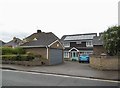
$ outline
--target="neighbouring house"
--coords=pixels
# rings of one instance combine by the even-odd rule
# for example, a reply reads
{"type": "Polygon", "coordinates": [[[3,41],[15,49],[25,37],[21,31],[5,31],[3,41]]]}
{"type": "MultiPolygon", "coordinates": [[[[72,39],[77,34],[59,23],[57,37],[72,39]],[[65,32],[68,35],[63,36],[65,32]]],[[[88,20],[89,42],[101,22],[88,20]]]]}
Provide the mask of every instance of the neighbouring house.
{"type": "Polygon", "coordinates": [[[20,46],[20,45],[22,41],[21,39],[14,37],[13,38],[13,39],[2,46],[12,47],[12,48],[20,46]]]}
{"type": "Polygon", "coordinates": [[[1,39],[0,42],[0,47],[4,45],[5,43],[5,41],[4,43],[1,39]]]}
{"type": "Polygon", "coordinates": [[[78,60],[78,59],[81,53],[82,54],[93,54],[93,37],[98,35],[96,34],[98,33],[88,33],[86,34],[82,34],[68,35],[64,35],[61,39],[61,41],[64,47],[65,47],[64,54],[64,58],[66,58],[72,60],[78,60]]]}
{"type": "Polygon", "coordinates": [[[102,36],[100,33],[99,36],[95,36],[93,39],[93,49],[94,55],[101,55],[102,53],[106,53],[106,51],[103,45],[103,41],[102,36]]]}
{"type": "Polygon", "coordinates": [[[33,34],[24,39],[22,40],[24,40],[24,44],[23,44],[20,46],[28,52],[30,52],[36,55],[41,55],[42,59],[43,58],[47,60],[44,62],[46,65],[53,65],[63,63],[63,51],[64,47],[63,46],[59,40],[59,38],[51,32],[46,33],[41,31],[42,30],[37,30],[37,33],[33,33],[33,34]]]}

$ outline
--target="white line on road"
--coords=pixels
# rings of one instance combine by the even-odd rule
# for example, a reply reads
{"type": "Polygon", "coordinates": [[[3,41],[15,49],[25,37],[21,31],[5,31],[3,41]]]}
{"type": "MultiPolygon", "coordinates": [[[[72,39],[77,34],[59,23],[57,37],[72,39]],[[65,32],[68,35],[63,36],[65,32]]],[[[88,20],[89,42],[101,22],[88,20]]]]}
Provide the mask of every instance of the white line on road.
{"type": "Polygon", "coordinates": [[[88,80],[101,81],[107,82],[120,83],[120,81],[108,80],[100,79],[90,78],[80,77],[70,76],[64,75],[52,74],[42,73],[30,72],[22,71],[8,70],[2,70],[5,71],[18,72],[32,74],[36,74],[47,75],[51,76],[64,77],[70,78],[83,79],[88,80]]]}

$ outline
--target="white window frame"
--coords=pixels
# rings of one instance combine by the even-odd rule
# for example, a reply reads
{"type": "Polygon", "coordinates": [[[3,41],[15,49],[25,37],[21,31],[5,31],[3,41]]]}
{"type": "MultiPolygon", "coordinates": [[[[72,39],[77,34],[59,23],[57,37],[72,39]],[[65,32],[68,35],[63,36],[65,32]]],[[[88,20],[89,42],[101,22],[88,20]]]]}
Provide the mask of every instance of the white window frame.
{"type": "Polygon", "coordinates": [[[87,47],[93,47],[93,45],[92,41],[87,41],[86,44],[87,47]]]}
{"type": "Polygon", "coordinates": [[[70,43],[64,43],[64,45],[63,43],[64,47],[70,47],[70,43]]]}
{"type": "Polygon", "coordinates": [[[65,51],[64,52],[64,58],[69,58],[69,52],[65,51]]]}

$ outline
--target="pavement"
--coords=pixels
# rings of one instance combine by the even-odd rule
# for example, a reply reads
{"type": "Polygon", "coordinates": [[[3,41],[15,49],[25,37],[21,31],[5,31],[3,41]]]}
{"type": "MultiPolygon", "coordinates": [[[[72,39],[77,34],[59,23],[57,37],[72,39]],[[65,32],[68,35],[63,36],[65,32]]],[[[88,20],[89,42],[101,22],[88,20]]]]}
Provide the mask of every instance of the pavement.
{"type": "Polygon", "coordinates": [[[43,73],[52,74],[65,75],[79,77],[93,78],[109,80],[115,80],[119,81],[120,79],[119,77],[118,79],[120,71],[103,71],[91,68],[89,65],[90,64],[85,63],[81,63],[68,61],[66,61],[62,64],[51,66],[24,66],[18,65],[4,64],[0,65],[0,68],[7,69],[15,70],[24,71],[32,72],[43,73]]]}

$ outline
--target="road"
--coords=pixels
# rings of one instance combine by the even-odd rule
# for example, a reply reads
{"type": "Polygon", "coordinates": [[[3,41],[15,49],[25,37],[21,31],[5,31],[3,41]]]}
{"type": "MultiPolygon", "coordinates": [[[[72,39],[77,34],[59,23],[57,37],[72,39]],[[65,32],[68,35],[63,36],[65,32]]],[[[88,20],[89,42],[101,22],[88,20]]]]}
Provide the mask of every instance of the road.
{"type": "Polygon", "coordinates": [[[105,80],[95,79],[88,78],[78,77],[66,76],[62,75],[48,74],[41,73],[27,72],[22,71],[6,70],[2,70],[2,85],[5,86],[118,86],[118,82],[116,81],[105,80]]]}

